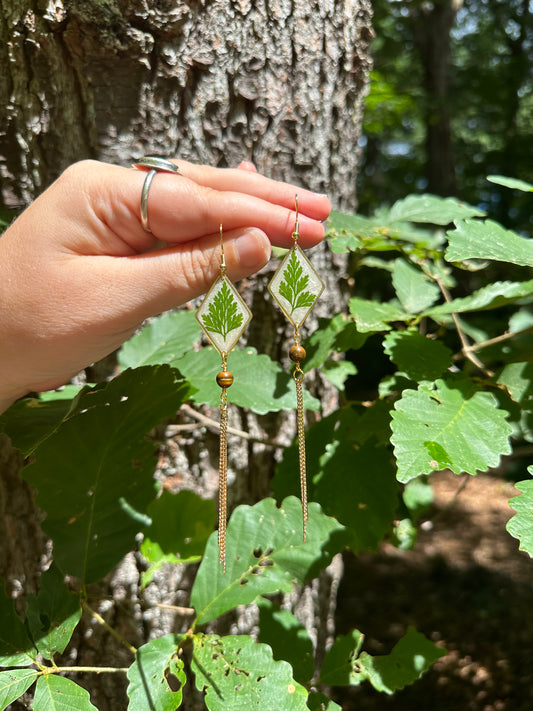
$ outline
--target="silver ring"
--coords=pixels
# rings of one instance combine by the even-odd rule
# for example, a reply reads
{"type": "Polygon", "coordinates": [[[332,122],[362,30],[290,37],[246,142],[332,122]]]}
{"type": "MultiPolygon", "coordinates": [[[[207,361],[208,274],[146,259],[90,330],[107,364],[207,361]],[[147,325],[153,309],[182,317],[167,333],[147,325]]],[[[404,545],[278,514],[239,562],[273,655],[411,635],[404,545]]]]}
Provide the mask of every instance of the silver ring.
{"type": "Polygon", "coordinates": [[[140,213],[142,226],[146,231],[152,233],[148,223],[148,202],[149,190],[153,179],[157,172],[166,172],[179,174],[179,169],[177,165],[165,159],[151,156],[145,156],[132,165],[136,168],[142,168],[146,167],[151,169],[148,173],[143,184],[140,203],[140,213]]]}

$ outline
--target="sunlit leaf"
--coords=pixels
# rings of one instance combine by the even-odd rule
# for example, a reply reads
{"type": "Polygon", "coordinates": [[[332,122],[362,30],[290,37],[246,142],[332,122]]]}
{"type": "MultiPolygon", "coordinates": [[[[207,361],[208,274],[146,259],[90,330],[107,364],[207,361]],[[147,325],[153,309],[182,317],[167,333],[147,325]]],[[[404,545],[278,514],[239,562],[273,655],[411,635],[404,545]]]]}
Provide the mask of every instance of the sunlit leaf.
{"type": "Polygon", "coordinates": [[[413,194],[396,202],[391,208],[389,217],[391,221],[405,221],[419,223],[428,223],[445,226],[457,220],[473,217],[483,216],[485,213],[472,206],[450,197],[445,198],[430,194],[420,195],[413,194]]]}
{"type": "Polygon", "coordinates": [[[24,694],[31,685],[39,676],[39,672],[32,669],[14,669],[0,672],[0,711],[2,711],[14,701],[24,694]]]}
{"type": "Polygon", "coordinates": [[[529,183],[519,179],[496,175],[488,175],[487,180],[493,183],[497,184],[513,189],[517,189],[524,192],[533,192],[533,185],[529,183]]]}
{"type": "Polygon", "coordinates": [[[437,381],[431,384],[421,384],[417,390],[405,390],[392,413],[392,441],[397,462],[399,481],[406,482],[415,477],[436,470],[449,469],[458,474],[464,472],[474,474],[498,465],[501,457],[511,452],[509,439],[513,429],[506,421],[507,413],[499,408],[493,393],[478,391],[471,382],[464,380],[437,381]]]}
{"type": "MultiPolygon", "coordinates": [[[[526,480],[516,483],[516,488],[521,494],[509,499],[509,505],[514,509],[516,513],[507,523],[507,529],[509,533],[520,541],[520,550],[524,550],[533,558],[533,480],[526,480]]],[[[527,471],[533,476],[533,466],[530,466],[527,471]]]]}
{"type": "Polygon", "coordinates": [[[360,683],[362,679],[358,671],[356,664],[364,639],[364,637],[360,631],[354,629],[347,635],[339,635],[325,656],[320,673],[320,681],[324,684],[334,686],[356,685],[360,683]]]}
{"type": "Polygon", "coordinates": [[[36,687],[35,695],[32,707],[33,711],[98,711],[98,709],[91,703],[89,693],[73,681],[67,678],[54,674],[47,674],[39,677],[36,687]]]}
{"type": "Polygon", "coordinates": [[[352,297],[349,304],[350,312],[353,316],[357,326],[357,330],[363,333],[372,332],[387,331],[391,329],[390,323],[397,321],[408,321],[412,316],[404,312],[397,303],[379,302],[365,300],[358,297],[352,297]]]}
{"type": "Polygon", "coordinates": [[[210,711],[249,711],[254,708],[261,709],[272,709],[287,711],[308,711],[306,689],[294,680],[291,667],[286,661],[274,661],[270,646],[256,642],[250,637],[245,635],[221,637],[214,635],[199,635],[194,637],[194,650],[191,664],[197,688],[204,693],[205,704],[210,711]]]}
{"type": "Polygon", "coordinates": [[[137,651],[134,662],[128,670],[127,675],[129,682],[127,693],[130,700],[127,711],[174,711],[181,705],[183,688],[187,681],[183,661],[178,654],[178,647],[184,635],[170,634],[155,639],[140,647],[137,651]]]}
{"type": "Polygon", "coordinates": [[[418,269],[403,259],[398,259],[394,262],[392,274],[392,281],[398,298],[404,310],[408,313],[420,313],[429,307],[437,301],[441,294],[439,287],[418,269]]]}
{"type": "Polygon", "coordinates": [[[123,369],[155,364],[168,363],[178,358],[191,348],[201,335],[201,330],[193,311],[182,310],[166,313],[154,319],[137,334],[132,337],[123,345],[118,354],[118,361],[123,369]]]}
{"type": "Polygon", "coordinates": [[[273,500],[268,498],[253,506],[238,506],[228,522],[226,548],[226,572],[219,561],[219,553],[216,533],[210,538],[192,590],[191,603],[198,613],[197,622],[202,624],[241,604],[251,603],[257,596],[278,592],[290,592],[295,584],[301,584],[312,570],[319,570],[329,564],[333,555],[343,547],[343,528],[338,522],[322,513],[318,504],[310,503],[306,543],[302,539],[302,510],[300,501],[293,496],[283,501],[279,510],[273,500]]]}
{"type": "Polygon", "coordinates": [[[425,311],[423,316],[438,316],[443,314],[458,313],[488,309],[492,309],[501,307],[533,294],[533,280],[529,280],[524,282],[495,282],[476,291],[468,297],[454,299],[447,303],[436,306],[425,311]]]}
{"type": "Polygon", "coordinates": [[[457,223],[456,229],[448,232],[449,245],[445,255],[448,262],[456,262],[472,259],[484,259],[507,262],[523,266],[533,266],[533,239],[527,239],[512,231],[506,229],[494,221],[465,220],[457,223]]]}
{"type": "MultiPolygon", "coordinates": [[[[280,365],[264,354],[258,354],[254,348],[234,349],[228,357],[228,369],[234,374],[234,381],[228,392],[228,398],[231,403],[247,408],[258,414],[264,414],[286,409],[295,409],[295,392],[294,383],[289,373],[284,371],[280,365]]],[[[216,382],[216,375],[220,370],[221,365],[220,356],[214,348],[207,347],[197,352],[189,352],[182,358],[172,363],[198,390],[192,395],[195,402],[217,407],[220,402],[220,388],[216,382]]],[[[304,397],[304,406],[309,409],[316,410],[320,408],[320,402],[305,390],[304,397]]]]}

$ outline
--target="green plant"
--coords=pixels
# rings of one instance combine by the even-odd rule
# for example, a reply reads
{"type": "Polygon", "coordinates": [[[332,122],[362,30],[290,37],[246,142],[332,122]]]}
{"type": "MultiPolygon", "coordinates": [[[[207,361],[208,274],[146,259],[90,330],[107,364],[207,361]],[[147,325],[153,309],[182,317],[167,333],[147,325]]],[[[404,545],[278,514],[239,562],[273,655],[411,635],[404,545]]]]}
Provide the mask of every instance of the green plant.
{"type": "MultiPolygon", "coordinates": [[[[317,366],[340,389],[341,407],[311,427],[307,452],[310,496],[308,542],[301,541],[301,509],[293,493],[297,447],[287,448],[272,484],[275,497],[235,509],[228,525],[226,574],[219,565],[212,504],[193,492],[161,493],[154,484],[157,445],[148,433],[188,403],[218,405],[219,391],[211,376],[219,364],[214,349],[192,350],[200,332],[192,312],[163,314],[127,343],[118,354],[122,372],[112,381],[17,402],[0,419],[0,426],[29,460],[22,476],[36,489],[37,502],[46,515],[42,526],[54,543],[54,563],[42,576],[40,593],[30,599],[22,622],[4,590],[0,588],[0,710],[35,684],[33,708],[38,711],[61,707],[81,711],[94,708],[86,691],[64,675],[82,669],[55,665],[54,658],[65,650],[82,614],[96,615],[87,602],[86,585],[102,578],[136,545],[136,536],[144,532],[140,551],[147,561],[144,585],[161,564],[200,562],[189,603],[193,620],[186,634],[169,634],[135,648],[121,640],[133,655],[130,668],[92,668],[86,671],[127,674],[130,711],[170,711],[180,707],[188,664],[208,709],[280,708],[284,710],[341,708],[327,697],[329,687],[367,683],[388,694],[416,680],[445,651],[411,628],[387,655],[373,656],[364,651],[364,630],[338,636],[317,670],[311,636],[295,616],[277,605],[275,596],[318,575],[335,554],[347,548],[356,553],[375,550],[385,537],[403,547],[414,545],[417,521],[432,497],[427,475],[442,469],[473,474],[497,466],[501,458],[533,439],[533,317],[528,309],[533,295],[533,282],[525,268],[533,266],[533,242],[485,218],[479,210],[454,200],[427,195],[407,197],[370,218],[333,214],[328,237],[333,251],[351,253],[358,295],[351,298],[348,310],[323,321],[308,341],[306,370],[317,366]],[[259,637],[210,634],[204,626],[240,605],[258,604],[259,637]],[[382,349],[387,363],[375,381],[373,397],[359,398],[355,363],[373,339],[382,349]],[[513,279],[495,278],[503,265],[513,279]],[[80,582],[67,586],[65,576],[80,582]]],[[[231,400],[259,414],[292,408],[294,399],[289,376],[267,357],[248,349],[233,352],[232,369],[237,376],[231,400]]],[[[532,556],[533,482],[524,480],[511,504],[517,511],[508,528],[532,556]]],[[[507,180],[511,187],[533,191],[532,186],[507,180]]],[[[317,410],[320,403],[308,395],[305,406],[317,410]]]]}

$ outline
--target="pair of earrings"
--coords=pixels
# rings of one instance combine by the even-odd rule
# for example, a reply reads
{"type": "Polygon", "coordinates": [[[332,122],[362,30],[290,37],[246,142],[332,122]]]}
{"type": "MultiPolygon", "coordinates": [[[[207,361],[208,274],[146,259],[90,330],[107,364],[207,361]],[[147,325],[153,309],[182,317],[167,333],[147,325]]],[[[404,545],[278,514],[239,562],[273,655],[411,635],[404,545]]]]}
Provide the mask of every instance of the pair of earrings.
{"type": "MultiPolygon", "coordinates": [[[[221,389],[220,410],[219,495],[218,539],[221,563],[225,572],[226,552],[227,487],[227,446],[228,402],[227,391],[233,382],[233,375],[228,369],[227,358],[252,318],[252,314],[227,276],[221,224],[220,229],[221,257],[219,274],[197,312],[196,317],[209,340],[219,353],[222,359],[221,370],[215,379],[221,389]]],[[[294,341],[289,351],[289,357],[295,364],[293,375],[296,389],[298,450],[303,524],[303,539],[305,543],[308,516],[303,397],[303,382],[305,374],[300,365],[307,354],[302,346],[299,329],[315,305],[324,288],[323,282],[299,246],[298,199],[296,195],[295,202],[295,224],[292,236],[293,243],[268,286],[271,294],[294,329],[294,341]]]]}

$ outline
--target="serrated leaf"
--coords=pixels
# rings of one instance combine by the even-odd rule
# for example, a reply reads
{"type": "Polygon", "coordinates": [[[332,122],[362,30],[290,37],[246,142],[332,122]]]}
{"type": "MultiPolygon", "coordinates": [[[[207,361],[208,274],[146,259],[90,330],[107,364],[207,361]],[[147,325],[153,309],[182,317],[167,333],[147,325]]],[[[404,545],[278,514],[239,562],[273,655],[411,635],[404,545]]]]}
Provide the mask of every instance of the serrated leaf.
{"type": "Polygon", "coordinates": [[[415,629],[410,627],[405,635],[395,646],[389,655],[377,656],[372,656],[365,652],[360,655],[357,662],[361,675],[368,680],[377,691],[392,694],[419,679],[435,661],[446,654],[446,650],[438,647],[415,629]]]}
{"type": "Polygon", "coordinates": [[[416,331],[407,330],[405,331],[394,331],[387,334],[383,339],[384,351],[398,367],[398,369],[414,381],[427,380],[434,380],[452,365],[452,352],[440,341],[430,339],[416,331]]]}
{"type": "Polygon", "coordinates": [[[313,675],[314,667],[313,643],[306,629],[289,610],[281,610],[279,606],[266,599],[262,599],[258,601],[259,613],[259,630],[258,641],[270,645],[275,659],[287,661],[292,666],[294,678],[302,683],[309,681],[313,675]]]}
{"type": "Polygon", "coordinates": [[[468,297],[459,298],[432,308],[425,311],[423,316],[431,316],[433,317],[451,313],[458,313],[498,308],[509,304],[533,294],[533,280],[529,280],[524,282],[495,282],[476,291],[468,297]]]}
{"type": "Polygon", "coordinates": [[[139,550],[151,565],[147,572],[143,574],[143,586],[151,580],[154,571],[165,562],[176,563],[189,563],[198,561],[203,554],[207,541],[213,530],[216,520],[215,505],[213,499],[205,500],[192,491],[183,490],[174,495],[165,489],[159,497],[148,506],[147,513],[151,520],[151,524],[144,532],[144,539],[139,550]]]}
{"type": "Polygon", "coordinates": [[[69,679],[55,674],[47,674],[39,677],[36,688],[33,704],[33,711],[98,711],[98,709],[91,703],[89,693],[84,689],[69,679]]]}
{"type": "Polygon", "coordinates": [[[243,314],[237,312],[238,306],[233,293],[228,286],[227,282],[223,282],[220,289],[208,305],[208,310],[202,317],[202,321],[205,329],[210,332],[217,333],[225,339],[230,332],[240,327],[243,321],[243,314]]]}
{"type": "Polygon", "coordinates": [[[147,711],[151,708],[155,711],[174,711],[181,705],[184,686],[187,680],[183,661],[178,655],[178,647],[183,639],[183,635],[173,634],[168,634],[144,644],[137,651],[134,662],[128,670],[127,675],[129,682],[127,692],[129,699],[128,711],[147,711]]]}
{"type": "Polygon", "coordinates": [[[301,584],[311,572],[327,566],[333,555],[343,547],[344,528],[335,520],[323,514],[318,504],[310,503],[306,543],[302,539],[302,513],[301,502],[294,497],[288,497],[277,509],[273,499],[266,498],[254,506],[240,506],[235,509],[228,523],[226,545],[226,572],[220,564],[217,537],[215,533],[210,538],[192,590],[191,605],[197,610],[197,624],[203,624],[240,605],[252,603],[258,595],[265,595],[279,591],[290,592],[295,584],[301,584]]]}
{"type": "Polygon", "coordinates": [[[525,192],[533,192],[533,185],[525,181],[519,179],[496,175],[490,175],[486,177],[488,181],[507,187],[525,192]]]}
{"type": "Polygon", "coordinates": [[[449,245],[445,255],[446,261],[455,262],[471,259],[484,259],[507,262],[522,266],[533,266],[533,239],[527,239],[512,231],[507,230],[494,221],[465,220],[457,223],[456,229],[448,232],[449,245]]]}
{"type": "Polygon", "coordinates": [[[197,688],[204,693],[205,704],[210,711],[249,711],[253,708],[264,709],[277,709],[285,711],[307,711],[307,690],[293,679],[291,666],[285,661],[274,661],[270,647],[256,642],[250,637],[242,635],[236,636],[220,637],[216,635],[199,635],[194,638],[194,650],[191,663],[197,688]]]}
{"type": "Polygon", "coordinates": [[[0,580],[0,667],[21,666],[29,666],[33,664],[37,655],[37,651],[28,636],[24,625],[16,613],[12,599],[7,596],[5,589],[4,581],[0,580]]]}
{"type": "Polygon", "coordinates": [[[94,582],[107,574],[134,545],[136,534],[149,523],[145,511],[156,492],[153,474],[157,462],[155,446],[145,435],[164,418],[172,417],[189,394],[189,385],[177,380],[171,368],[164,365],[128,370],[106,385],[84,394],[83,399],[86,408],[68,419],[39,447],[35,461],[23,470],[23,477],[37,489],[37,503],[46,514],[42,529],[54,540],[54,558],[62,571],[81,578],[84,582],[94,582]]]}
{"type": "Polygon", "coordinates": [[[24,694],[31,685],[39,676],[39,672],[32,669],[14,669],[12,670],[0,672],[0,711],[4,711],[7,706],[24,694]]]}
{"type": "Polygon", "coordinates": [[[398,480],[404,483],[417,476],[441,469],[449,469],[458,474],[464,472],[475,474],[479,471],[485,471],[499,463],[501,456],[511,453],[509,439],[513,429],[506,421],[507,413],[499,408],[496,398],[490,393],[476,390],[472,382],[464,380],[437,381],[433,384],[421,384],[417,390],[405,390],[392,413],[392,441],[398,467],[398,480]]]}
{"type": "Polygon", "coordinates": [[[27,620],[30,632],[38,651],[45,659],[52,660],[54,653],[63,653],[72,636],[73,632],[81,617],[82,612],[79,596],[71,592],[64,581],[64,577],[55,564],[52,564],[49,569],[42,574],[38,596],[28,595],[27,620]]]}
{"type": "Polygon", "coordinates": [[[346,380],[351,376],[357,374],[357,368],[351,361],[343,360],[334,360],[332,359],[323,364],[321,372],[327,379],[331,383],[338,389],[342,391],[344,389],[346,380]]]}
{"type": "Polygon", "coordinates": [[[392,282],[399,300],[404,310],[408,313],[416,314],[422,312],[436,302],[439,298],[441,293],[439,287],[419,270],[404,259],[397,259],[394,263],[392,273],[392,282]]]}
{"type": "MultiPolygon", "coordinates": [[[[515,484],[516,489],[521,492],[519,496],[515,496],[509,500],[510,507],[514,509],[516,513],[507,523],[507,531],[514,537],[520,541],[520,550],[524,550],[533,558],[533,480],[525,480],[515,484]]],[[[530,466],[527,471],[533,476],[533,466],[530,466]]]]}
{"type": "Polygon", "coordinates": [[[128,340],[118,352],[118,361],[123,369],[139,367],[145,365],[168,363],[178,358],[193,347],[194,343],[199,339],[201,332],[194,312],[185,310],[170,312],[155,318],[137,334],[128,340]]]}
{"type": "MultiPolygon", "coordinates": [[[[249,409],[258,414],[262,414],[295,408],[295,389],[291,376],[282,369],[280,365],[264,354],[258,354],[252,347],[241,350],[233,350],[228,359],[228,369],[234,374],[234,381],[228,393],[228,398],[231,403],[249,409]]],[[[216,382],[216,375],[220,368],[220,356],[214,348],[204,348],[200,351],[188,353],[182,358],[172,363],[197,390],[192,397],[196,403],[206,404],[212,407],[218,407],[220,402],[220,388],[216,382]]],[[[313,410],[320,409],[320,402],[306,391],[304,395],[304,407],[313,410]]]]}
{"type": "Polygon", "coordinates": [[[359,654],[364,640],[363,634],[358,630],[353,629],[348,635],[339,635],[325,656],[320,673],[320,682],[327,685],[335,686],[358,685],[362,680],[357,670],[356,663],[359,654]]]}
{"type": "Polygon", "coordinates": [[[386,449],[368,444],[362,447],[355,446],[343,438],[328,445],[325,453],[320,461],[320,472],[313,490],[313,498],[322,505],[325,512],[332,516],[347,528],[347,545],[356,553],[365,550],[374,550],[383,539],[393,520],[398,503],[398,486],[390,454],[386,449]]]}
{"type": "Polygon", "coordinates": [[[396,202],[390,210],[389,217],[390,221],[405,221],[419,223],[428,223],[445,226],[454,221],[470,217],[483,216],[485,213],[474,207],[451,197],[445,198],[429,194],[422,195],[411,195],[396,202]]]}
{"type": "Polygon", "coordinates": [[[354,296],[349,303],[350,312],[354,318],[358,331],[362,333],[372,332],[387,331],[391,329],[390,323],[397,321],[408,321],[412,316],[404,312],[396,303],[388,302],[378,302],[365,300],[354,296]]]}

